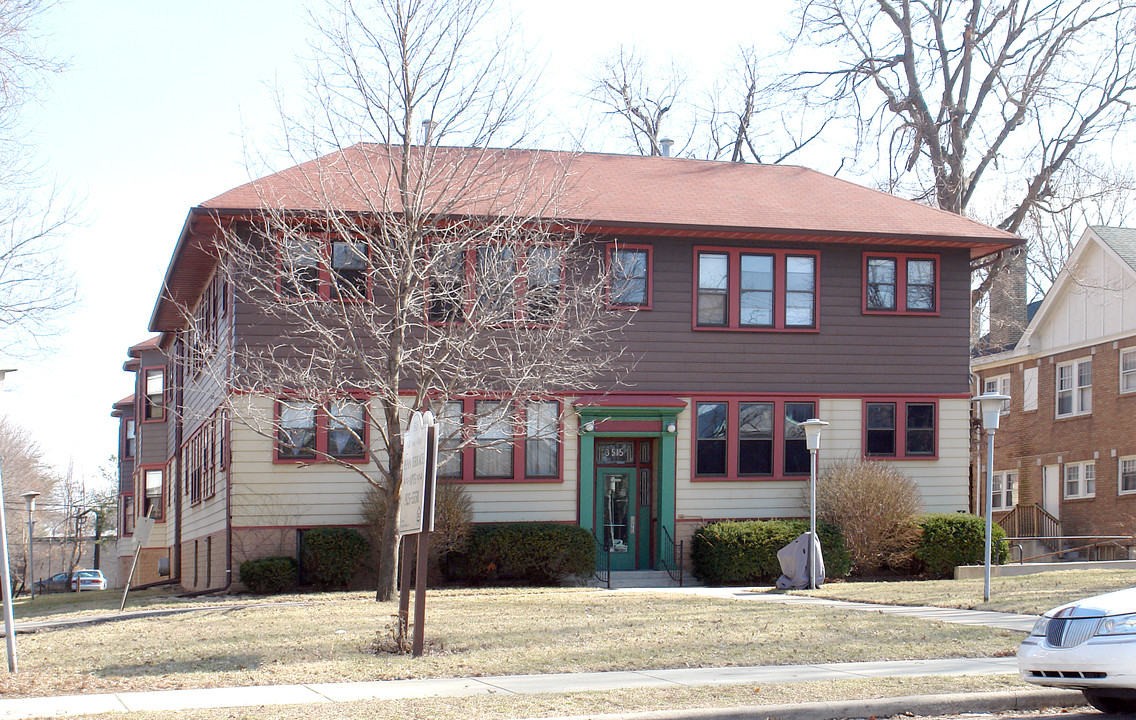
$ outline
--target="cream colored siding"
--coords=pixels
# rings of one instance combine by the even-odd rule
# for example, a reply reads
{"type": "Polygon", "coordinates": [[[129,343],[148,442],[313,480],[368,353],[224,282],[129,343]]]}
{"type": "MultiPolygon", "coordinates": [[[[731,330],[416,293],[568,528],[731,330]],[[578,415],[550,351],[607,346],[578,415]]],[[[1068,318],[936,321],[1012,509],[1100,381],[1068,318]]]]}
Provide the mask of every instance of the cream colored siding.
{"type": "MultiPolygon", "coordinates": [[[[273,462],[274,440],[271,428],[273,400],[261,397],[249,397],[246,405],[232,422],[232,522],[235,527],[348,525],[361,523],[361,505],[368,483],[358,472],[328,463],[318,463],[305,467],[294,464],[273,462]]],[[[366,466],[373,475],[376,471],[373,466],[366,466]]]]}
{"type": "Polygon", "coordinates": [[[1051,307],[1035,330],[1030,348],[1031,352],[1040,353],[1083,344],[1105,337],[1136,330],[1136,293],[1132,293],[1131,269],[1093,242],[1076,259],[1075,264],[1067,269],[1068,277],[1056,285],[1058,297],[1047,299],[1051,307]]]}
{"type": "Polygon", "coordinates": [[[538,521],[575,523],[577,519],[578,470],[578,443],[576,437],[578,418],[571,410],[571,402],[565,401],[560,404],[564,427],[561,449],[562,455],[562,482],[532,483],[472,483],[465,487],[472,500],[473,521],[478,523],[489,522],[521,522],[538,521]]]}
{"type": "MultiPolygon", "coordinates": [[[[692,454],[691,410],[686,410],[679,417],[677,471],[676,514],[679,521],[739,518],[801,517],[807,514],[808,479],[784,481],[691,482],[692,454]]],[[[967,399],[947,399],[939,401],[938,460],[902,461],[893,463],[916,481],[920,488],[924,512],[952,512],[966,509],[968,504],[968,445],[969,410],[967,399]]],[[[859,459],[862,452],[862,399],[821,399],[817,408],[819,417],[831,424],[823,430],[818,461],[822,474],[826,465],[844,458],[859,459]]]]}

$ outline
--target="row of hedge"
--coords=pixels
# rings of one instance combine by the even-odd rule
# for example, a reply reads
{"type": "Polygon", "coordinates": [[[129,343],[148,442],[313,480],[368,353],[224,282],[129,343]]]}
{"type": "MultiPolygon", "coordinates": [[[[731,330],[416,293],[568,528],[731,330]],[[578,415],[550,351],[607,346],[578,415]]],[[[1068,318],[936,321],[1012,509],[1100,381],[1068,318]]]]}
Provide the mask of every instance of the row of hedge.
{"type": "MultiPolygon", "coordinates": [[[[475,526],[471,530],[466,549],[448,554],[442,561],[447,580],[470,584],[505,582],[520,582],[538,585],[556,583],[570,576],[588,577],[595,572],[595,545],[590,533],[582,527],[550,523],[511,523],[475,526]]],[[[303,541],[303,564],[305,579],[320,588],[344,587],[363,563],[368,544],[356,530],[341,528],[319,528],[305,533],[303,541]]],[[[240,569],[241,580],[252,592],[260,594],[287,592],[298,584],[298,564],[293,557],[271,557],[242,562],[240,569]]]]}
{"type": "MultiPolygon", "coordinates": [[[[809,529],[805,520],[774,520],[770,521],[725,521],[708,524],[694,533],[692,544],[692,560],[695,576],[710,585],[733,585],[775,580],[781,573],[776,552],[809,529]]],[[[956,566],[983,562],[985,529],[983,519],[972,514],[927,514],[920,519],[921,539],[915,554],[916,572],[929,577],[950,577],[956,566]]],[[[851,563],[838,527],[819,522],[818,527],[827,578],[837,578],[849,575],[851,563]]],[[[1004,542],[1005,532],[995,524],[993,532],[994,562],[1004,563],[1008,551],[1004,542]]]]}

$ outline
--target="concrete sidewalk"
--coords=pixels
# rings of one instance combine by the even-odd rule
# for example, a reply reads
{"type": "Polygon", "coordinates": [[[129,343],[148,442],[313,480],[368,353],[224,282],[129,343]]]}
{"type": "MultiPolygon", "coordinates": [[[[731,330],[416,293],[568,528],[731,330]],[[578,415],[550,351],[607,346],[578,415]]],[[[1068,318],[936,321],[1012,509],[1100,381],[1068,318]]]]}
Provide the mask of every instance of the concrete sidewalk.
{"type": "Polygon", "coordinates": [[[882,662],[841,663],[783,666],[764,666],[499,676],[488,677],[239,687],[45,697],[0,700],[0,718],[9,719],[73,716],[112,712],[157,711],[332,703],[438,697],[456,697],[495,694],[527,694],[599,691],[618,689],[686,687],[758,683],[765,685],[778,683],[935,675],[944,676],[1010,674],[1017,672],[1014,658],[983,658],[882,662]]]}
{"type": "Polygon", "coordinates": [[[842,609],[872,612],[950,623],[1018,631],[1027,633],[1031,631],[1039,616],[988,611],[955,609],[926,606],[908,606],[846,601],[787,594],[770,588],[736,587],[696,587],[649,589],[630,588],[611,591],[627,593],[645,592],[683,594],[747,601],[790,604],[830,606],[842,609]]]}

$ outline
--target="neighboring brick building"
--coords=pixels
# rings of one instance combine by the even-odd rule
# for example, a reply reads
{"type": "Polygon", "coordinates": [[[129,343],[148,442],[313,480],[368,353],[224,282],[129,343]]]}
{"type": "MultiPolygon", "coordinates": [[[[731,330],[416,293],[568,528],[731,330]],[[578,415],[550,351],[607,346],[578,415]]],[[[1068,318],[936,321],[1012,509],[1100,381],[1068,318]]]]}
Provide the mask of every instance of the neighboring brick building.
{"type": "Polygon", "coordinates": [[[1136,409],[1136,269],[1136,229],[1092,227],[1086,231],[1018,342],[1010,350],[971,361],[980,391],[996,390],[1012,396],[996,437],[993,487],[995,516],[1012,536],[1071,536],[1132,535],[1136,530],[1136,429],[1131,422],[1136,409]]]}

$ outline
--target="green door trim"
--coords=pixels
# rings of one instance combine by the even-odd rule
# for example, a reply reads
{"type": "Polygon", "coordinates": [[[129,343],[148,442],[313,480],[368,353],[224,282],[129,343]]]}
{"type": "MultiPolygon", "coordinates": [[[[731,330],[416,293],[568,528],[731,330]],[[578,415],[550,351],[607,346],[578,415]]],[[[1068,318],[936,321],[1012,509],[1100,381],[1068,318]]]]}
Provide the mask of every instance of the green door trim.
{"type": "Polygon", "coordinates": [[[677,424],[677,416],[687,407],[684,402],[681,406],[579,406],[575,407],[579,421],[579,456],[578,523],[595,536],[596,496],[595,439],[608,437],[629,438],[652,438],[658,440],[659,460],[656,470],[658,477],[658,502],[659,517],[654,544],[656,548],[663,548],[668,533],[675,537],[676,465],[677,433],[665,430],[670,422],[677,424]],[[590,422],[615,421],[621,420],[644,421],[659,421],[658,431],[585,431],[585,425],[590,422]]]}

